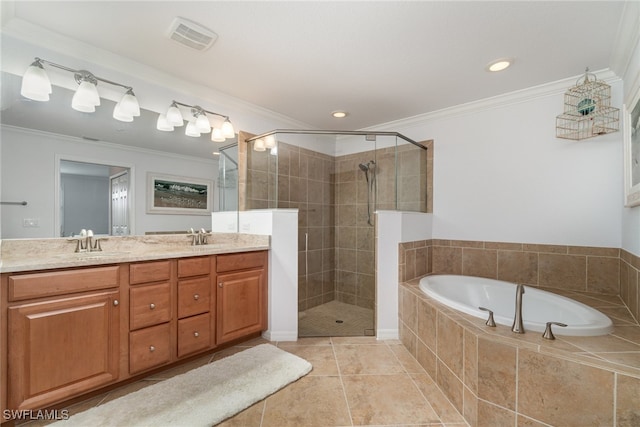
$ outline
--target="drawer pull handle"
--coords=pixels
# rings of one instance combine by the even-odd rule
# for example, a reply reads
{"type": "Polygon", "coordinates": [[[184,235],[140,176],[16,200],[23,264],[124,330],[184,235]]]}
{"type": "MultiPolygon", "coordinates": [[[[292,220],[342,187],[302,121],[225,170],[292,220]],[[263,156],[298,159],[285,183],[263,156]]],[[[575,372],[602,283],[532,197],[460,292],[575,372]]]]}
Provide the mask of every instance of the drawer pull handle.
{"type": "Polygon", "coordinates": [[[199,294],[194,294],[193,298],[195,299],[193,300],[197,300],[195,301],[199,300],[200,297],[199,294]]]}
{"type": "Polygon", "coordinates": [[[221,288],[223,287],[223,282],[221,282],[217,285],[221,288]]]}
{"type": "Polygon", "coordinates": [[[149,348],[150,353],[151,352],[154,352],[155,350],[155,348],[152,344],[149,348]]]}
{"type": "Polygon", "coordinates": [[[113,306],[117,306],[119,305],[119,301],[117,299],[113,301],[113,306]]]}
{"type": "Polygon", "coordinates": [[[197,331],[195,332],[194,333],[194,337],[197,337],[195,338],[199,337],[199,333],[197,331]]]}
{"type": "Polygon", "coordinates": [[[150,307],[151,310],[154,310],[156,307],[157,306],[153,303],[151,303],[149,307],[150,307]]]}

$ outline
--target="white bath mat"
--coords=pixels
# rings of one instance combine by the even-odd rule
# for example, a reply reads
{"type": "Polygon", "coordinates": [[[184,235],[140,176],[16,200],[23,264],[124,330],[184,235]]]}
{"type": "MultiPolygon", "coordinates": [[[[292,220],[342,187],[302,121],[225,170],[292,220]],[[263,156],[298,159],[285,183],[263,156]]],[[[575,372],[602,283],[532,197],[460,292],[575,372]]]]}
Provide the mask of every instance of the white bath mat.
{"type": "Polygon", "coordinates": [[[220,360],[166,380],[75,415],[66,420],[51,424],[57,427],[138,426],[158,427],[167,425],[192,427],[197,426],[210,427],[236,414],[310,372],[313,366],[305,360],[268,344],[262,344],[220,360]]]}

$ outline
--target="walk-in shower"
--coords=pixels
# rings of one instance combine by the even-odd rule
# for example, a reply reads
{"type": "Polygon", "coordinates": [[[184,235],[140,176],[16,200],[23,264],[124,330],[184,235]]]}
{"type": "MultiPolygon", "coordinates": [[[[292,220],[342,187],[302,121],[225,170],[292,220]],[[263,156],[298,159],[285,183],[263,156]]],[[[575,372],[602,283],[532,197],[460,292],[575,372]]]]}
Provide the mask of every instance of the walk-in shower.
{"type": "Polygon", "coordinates": [[[427,151],[424,146],[394,132],[359,132],[278,130],[246,140],[246,174],[241,174],[241,195],[240,210],[272,208],[294,208],[298,210],[298,276],[299,336],[374,335],[376,298],[375,267],[375,238],[376,210],[396,210],[427,211],[427,151]],[[271,136],[275,146],[254,142],[271,136]]]}

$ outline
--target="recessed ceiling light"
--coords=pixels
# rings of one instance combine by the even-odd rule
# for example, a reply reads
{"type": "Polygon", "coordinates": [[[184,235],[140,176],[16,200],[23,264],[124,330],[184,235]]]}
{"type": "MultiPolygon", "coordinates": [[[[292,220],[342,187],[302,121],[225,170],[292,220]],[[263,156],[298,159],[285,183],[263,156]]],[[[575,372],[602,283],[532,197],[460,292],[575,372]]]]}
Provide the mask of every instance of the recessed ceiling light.
{"type": "Polygon", "coordinates": [[[334,111],[330,114],[335,118],[343,118],[347,116],[348,114],[347,112],[343,111],[334,111]]]}
{"type": "Polygon", "coordinates": [[[510,66],[513,62],[513,60],[509,58],[503,58],[494,61],[487,65],[486,70],[492,72],[496,72],[504,70],[510,66]]]}

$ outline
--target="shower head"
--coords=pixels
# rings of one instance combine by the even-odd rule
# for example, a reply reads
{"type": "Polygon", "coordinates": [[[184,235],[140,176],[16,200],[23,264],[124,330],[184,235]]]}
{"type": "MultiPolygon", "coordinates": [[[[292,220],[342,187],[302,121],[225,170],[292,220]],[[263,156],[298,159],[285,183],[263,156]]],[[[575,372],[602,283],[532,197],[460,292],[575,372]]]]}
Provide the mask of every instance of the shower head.
{"type": "Polygon", "coordinates": [[[369,164],[360,163],[359,166],[359,167],[363,172],[367,172],[369,169],[369,164]]]}

